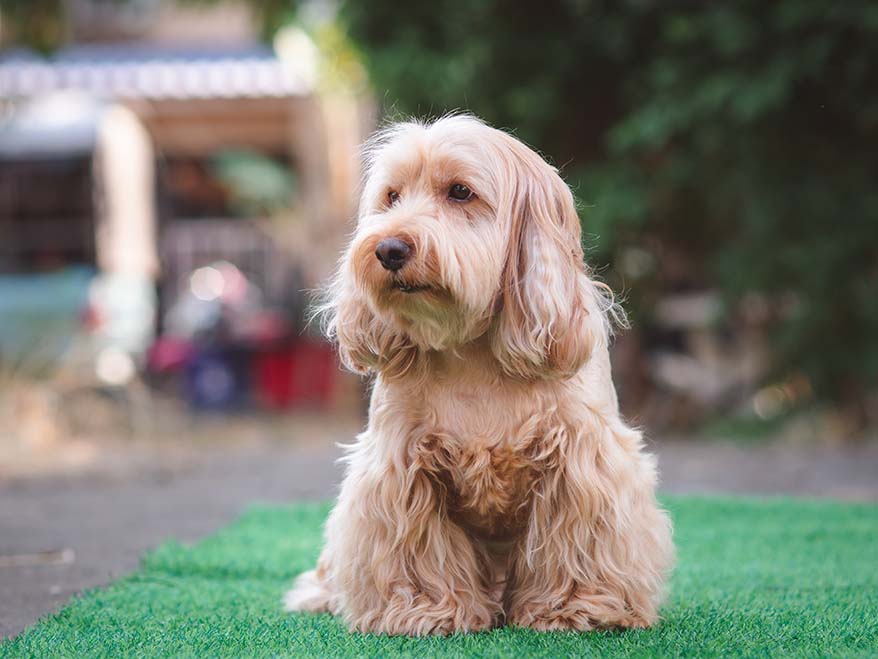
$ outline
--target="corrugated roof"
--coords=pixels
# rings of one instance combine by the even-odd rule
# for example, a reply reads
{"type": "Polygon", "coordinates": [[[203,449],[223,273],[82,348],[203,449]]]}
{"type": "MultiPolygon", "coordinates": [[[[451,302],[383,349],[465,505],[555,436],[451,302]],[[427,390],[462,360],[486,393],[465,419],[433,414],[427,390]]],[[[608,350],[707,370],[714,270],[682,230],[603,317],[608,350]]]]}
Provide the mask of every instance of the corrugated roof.
{"type": "Polygon", "coordinates": [[[282,97],[306,95],[312,91],[312,85],[304,72],[280,60],[268,48],[257,48],[241,51],[202,51],[158,49],[129,45],[81,47],[64,50],[48,59],[26,52],[10,52],[0,56],[0,98],[24,98],[64,90],[77,90],[103,98],[138,99],[189,99],[282,97]]]}

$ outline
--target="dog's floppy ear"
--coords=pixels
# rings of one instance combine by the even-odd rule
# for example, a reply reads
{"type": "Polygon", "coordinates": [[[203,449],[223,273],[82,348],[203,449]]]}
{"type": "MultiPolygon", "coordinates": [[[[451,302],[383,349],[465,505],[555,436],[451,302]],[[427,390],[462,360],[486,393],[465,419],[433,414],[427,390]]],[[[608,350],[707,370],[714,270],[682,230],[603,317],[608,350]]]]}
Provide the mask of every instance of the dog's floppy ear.
{"type": "Polygon", "coordinates": [[[557,172],[527,147],[510,138],[511,147],[508,151],[506,195],[498,210],[510,223],[505,269],[501,283],[500,308],[492,341],[492,351],[507,373],[527,378],[574,374],[588,358],[597,340],[606,335],[598,293],[588,275],[583,259],[580,224],[571,192],[557,172]]]}

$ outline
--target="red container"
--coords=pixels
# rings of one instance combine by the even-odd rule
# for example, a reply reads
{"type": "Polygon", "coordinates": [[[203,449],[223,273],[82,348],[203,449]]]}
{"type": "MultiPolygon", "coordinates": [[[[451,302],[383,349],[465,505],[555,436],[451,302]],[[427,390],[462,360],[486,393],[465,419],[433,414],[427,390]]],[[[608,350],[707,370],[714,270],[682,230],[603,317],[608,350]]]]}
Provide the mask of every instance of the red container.
{"type": "Polygon", "coordinates": [[[257,400],[268,409],[279,410],[302,406],[327,406],[331,399],[335,376],[338,369],[335,353],[329,344],[308,339],[301,339],[290,345],[259,351],[255,356],[253,364],[253,379],[257,400]]]}

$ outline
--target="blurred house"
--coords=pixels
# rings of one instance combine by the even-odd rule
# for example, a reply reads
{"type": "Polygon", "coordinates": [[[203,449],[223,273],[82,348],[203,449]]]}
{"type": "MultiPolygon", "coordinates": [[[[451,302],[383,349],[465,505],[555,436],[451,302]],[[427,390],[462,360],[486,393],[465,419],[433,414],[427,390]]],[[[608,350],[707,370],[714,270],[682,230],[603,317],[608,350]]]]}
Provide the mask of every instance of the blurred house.
{"type": "Polygon", "coordinates": [[[356,148],[371,120],[370,106],[353,94],[326,92],[320,80],[320,54],[305,34],[294,29],[280,32],[273,48],[258,43],[255,19],[244,3],[227,2],[205,7],[153,1],[125,3],[78,0],[70,3],[69,44],[48,58],[12,47],[0,52],[0,328],[0,361],[20,361],[29,344],[40,344],[39,364],[62,359],[92,368],[105,383],[122,384],[142,365],[157,335],[210,344],[214,360],[219,346],[271,340],[276,359],[256,368],[271,400],[283,405],[294,393],[286,381],[295,375],[286,346],[299,340],[305,289],[312,288],[329,272],[353,205],[357,173],[356,148]],[[51,327],[54,343],[44,336],[51,327]]]}

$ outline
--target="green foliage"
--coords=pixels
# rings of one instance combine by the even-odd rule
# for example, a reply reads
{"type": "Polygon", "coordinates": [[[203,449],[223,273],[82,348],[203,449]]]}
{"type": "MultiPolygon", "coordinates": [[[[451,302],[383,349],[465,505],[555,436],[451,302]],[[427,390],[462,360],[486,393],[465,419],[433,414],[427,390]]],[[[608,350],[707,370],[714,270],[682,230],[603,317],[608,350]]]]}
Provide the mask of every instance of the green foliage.
{"type": "Polygon", "coordinates": [[[582,203],[584,227],[594,265],[611,264],[604,275],[615,288],[626,290],[639,326],[649,325],[649,302],[663,292],[715,286],[725,294],[731,314],[745,295],[760,297],[770,310],[766,325],[777,358],[772,378],[804,372],[819,398],[857,406],[878,383],[878,65],[878,4],[859,1],[830,3],[820,0],[662,3],[648,0],[550,0],[543,2],[439,0],[428,4],[388,0],[364,3],[347,0],[342,11],[352,36],[366,54],[375,86],[393,112],[423,116],[464,108],[516,133],[559,165],[582,203]],[[646,268],[627,269],[630,254],[647,254],[646,268]]]}
{"type": "Polygon", "coordinates": [[[318,658],[375,657],[488,657],[492,658],[625,657],[873,657],[878,641],[878,574],[873,566],[878,548],[878,506],[782,500],[676,498],[669,502],[680,557],[660,623],[652,629],[621,632],[543,633],[505,627],[484,633],[420,639],[348,633],[339,621],[327,615],[285,614],[280,599],[296,574],[315,565],[326,507],[314,504],[254,509],[231,527],[191,548],[171,542],[148,556],[137,573],[105,589],[88,593],[10,642],[0,643],[0,657],[313,657],[318,658]]]}
{"type": "Polygon", "coordinates": [[[62,0],[1,0],[0,5],[0,44],[5,45],[15,44],[28,46],[44,53],[54,50],[65,38],[66,8],[62,0]]]}
{"type": "Polygon", "coordinates": [[[212,167],[217,178],[229,192],[232,206],[239,215],[244,217],[263,216],[271,216],[289,207],[295,191],[295,179],[289,168],[269,157],[254,151],[238,149],[222,151],[213,158],[212,167]]]}

